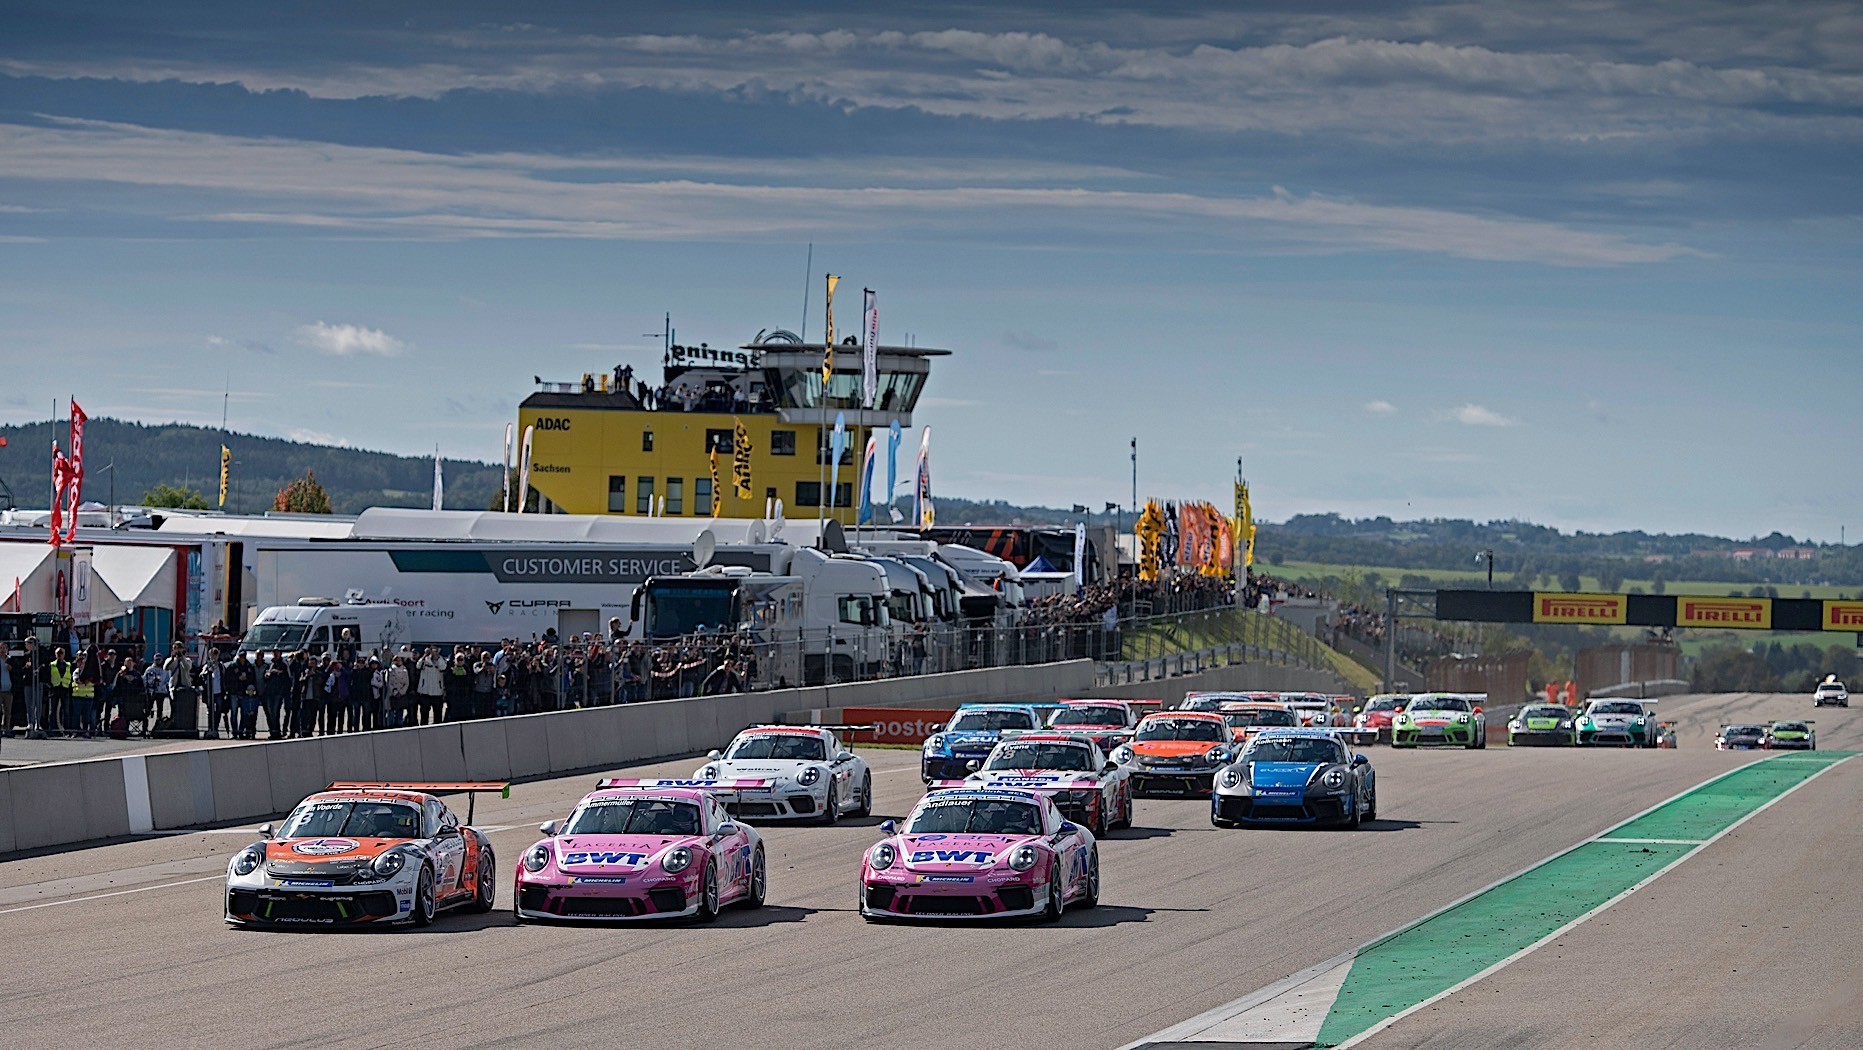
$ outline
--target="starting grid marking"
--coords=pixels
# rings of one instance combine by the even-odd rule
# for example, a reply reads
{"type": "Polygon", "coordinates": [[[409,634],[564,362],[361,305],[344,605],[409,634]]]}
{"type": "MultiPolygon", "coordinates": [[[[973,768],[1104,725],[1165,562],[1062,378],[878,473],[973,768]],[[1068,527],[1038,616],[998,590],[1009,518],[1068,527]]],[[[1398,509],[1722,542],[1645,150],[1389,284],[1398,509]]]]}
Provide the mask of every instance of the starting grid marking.
{"type": "Polygon", "coordinates": [[[1854,754],[1829,752],[1786,755],[1754,762],[1705,781],[1605,831],[1347,953],[1132,1044],[1121,1050],[1211,1047],[1348,1048],[1517,961],[1631,895],[1854,754]],[[1636,836],[1644,828],[1683,834],[1636,836]],[[1572,895],[1573,885],[1590,887],[1588,896],[1572,895]]]}

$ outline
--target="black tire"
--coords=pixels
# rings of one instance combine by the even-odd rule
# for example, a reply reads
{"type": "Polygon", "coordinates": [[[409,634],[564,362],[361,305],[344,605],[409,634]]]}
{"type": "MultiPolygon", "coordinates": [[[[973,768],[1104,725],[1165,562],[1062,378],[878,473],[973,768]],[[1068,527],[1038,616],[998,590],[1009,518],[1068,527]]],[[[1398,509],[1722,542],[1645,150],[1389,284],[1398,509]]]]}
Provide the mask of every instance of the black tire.
{"type": "Polygon", "coordinates": [[[1059,922],[1065,910],[1064,890],[1059,872],[1060,860],[1058,855],[1053,862],[1055,868],[1050,874],[1048,899],[1039,918],[1044,923],[1059,922]]]}
{"type": "Polygon", "coordinates": [[[418,877],[414,900],[412,905],[411,924],[418,928],[428,927],[434,922],[436,915],[434,876],[431,868],[424,865],[418,877]]]}
{"type": "Polygon", "coordinates": [[[1369,792],[1369,797],[1364,818],[1364,820],[1369,822],[1377,820],[1377,798],[1375,784],[1369,792]]]}
{"type": "Polygon", "coordinates": [[[1091,909],[1097,907],[1099,903],[1101,890],[1100,877],[1100,865],[1096,846],[1090,856],[1088,872],[1088,889],[1077,905],[1083,909],[1091,909]]]}
{"type": "Polygon", "coordinates": [[[860,803],[854,812],[855,816],[864,819],[870,817],[872,813],[872,790],[871,773],[869,772],[863,779],[860,797],[860,803]]]}
{"type": "Polygon", "coordinates": [[[1352,830],[1356,830],[1361,827],[1362,817],[1360,811],[1361,801],[1359,795],[1360,789],[1355,789],[1351,802],[1351,811],[1345,822],[1345,827],[1352,830]]]}
{"type": "Polygon", "coordinates": [[[839,802],[837,786],[831,782],[826,799],[826,803],[820,821],[824,825],[831,826],[837,823],[839,819],[839,802]]]}
{"type": "Polygon", "coordinates": [[[1095,813],[1093,821],[1088,825],[1088,829],[1096,839],[1106,837],[1109,821],[1103,805],[1095,813]]]}
{"type": "Polygon", "coordinates": [[[747,894],[743,902],[746,908],[753,910],[763,907],[767,897],[767,868],[764,849],[760,844],[755,850],[751,864],[750,883],[747,894]]]}
{"type": "Polygon", "coordinates": [[[473,900],[462,909],[468,913],[483,914],[491,912],[495,908],[497,869],[495,855],[489,845],[481,846],[476,872],[473,900]]]}
{"type": "Polygon", "coordinates": [[[1134,800],[1132,795],[1128,790],[1121,799],[1121,815],[1119,820],[1112,826],[1121,829],[1130,829],[1133,825],[1134,811],[1134,800]]]}
{"type": "Polygon", "coordinates": [[[720,893],[715,864],[708,860],[701,886],[699,903],[695,918],[702,923],[713,923],[719,916],[721,909],[719,903],[720,893]]]}

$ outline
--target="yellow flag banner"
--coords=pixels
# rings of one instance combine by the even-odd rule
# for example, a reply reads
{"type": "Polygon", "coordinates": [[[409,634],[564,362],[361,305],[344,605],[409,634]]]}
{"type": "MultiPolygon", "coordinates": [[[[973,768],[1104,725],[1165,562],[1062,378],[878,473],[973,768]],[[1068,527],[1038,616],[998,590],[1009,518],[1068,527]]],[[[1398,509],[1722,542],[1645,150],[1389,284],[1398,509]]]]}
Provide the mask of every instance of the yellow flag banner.
{"type": "Polygon", "coordinates": [[[1138,544],[1138,578],[1145,582],[1155,582],[1160,576],[1160,545],[1165,523],[1162,509],[1155,500],[1147,502],[1135,525],[1135,538],[1138,544]]]}
{"type": "Polygon", "coordinates": [[[1236,489],[1237,538],[1242,552],[1242,564],[1245,569],[1253,565],[1256,531],[1252,516],[1252,508],[1249,490],[1246,482],[1237,482],[1236,489]]]}
{"type": "Polygon", "coordinates": [[[750,455],[752,451],[748,431],[740,418],[734,416],[733,455],[732,471],[734,492],[737,499],[749,501],[752,497],[752,484],[750,455]]]}
{"type": "Polygon", "coordinates": [[[223,444],[221,450],[218,497],[218,506],[222,508],[226,505],[231,455],[230,448],[223,444]]]}
{"type": "Polygon", "coordinates": [[[718,454],[716,443],[710,448],[708,457],[711,491],[711,511],[714,518],[720,515],[724,494],[720,481],[718,454]]]}
{"type": "Polygon", "coordinates": [[[824,353],[822,367],[823,398],[828,397],[828,389],[834,370],[834,353],[835,333],[832,306],[833,297],[840,277],[828,273],[826,278],[824,353]]]}

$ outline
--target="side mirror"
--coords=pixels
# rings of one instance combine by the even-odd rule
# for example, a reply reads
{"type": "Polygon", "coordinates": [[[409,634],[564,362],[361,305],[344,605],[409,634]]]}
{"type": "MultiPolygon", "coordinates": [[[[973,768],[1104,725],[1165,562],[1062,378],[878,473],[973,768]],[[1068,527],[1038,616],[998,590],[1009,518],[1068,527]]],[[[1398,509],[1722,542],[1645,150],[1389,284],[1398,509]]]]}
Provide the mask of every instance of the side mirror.
{"type": "Polygon", "coordinates": [[[725,822],[718,825],[714,837],[719,838],[728,837],[738,834],[740,830],[739,826],[731,822],[725,822]]]}
{"type": "Polygon", "coordinates": [[[1063,821],[1057,829],[1057,833],[1063,835],[1076,833],[1079,830],[1077,825],[1070,821],[1063,821]]]}
{"type": "Polygon", "coordinates": [[[538,829],[540,833],[547,837],[554,837],[558,834],[559,828],[559,822],[552,820],[541,824],[538,829]]]}
{"type": "Polygon", "coordinates": [[[1120,768],[1118,763],[1108,760],[1103,768],[1103,773],[1111,773],[1115,772],[1120,768]]]}
{"type": "Polygon", "coordinates": [[[1358,753],[1353,755],[1351,762],[1351,766],[1355,768],[1364,767],[1370,765],[1370,761],[1368,757],[1362,753],[1358,753]]]}
{"type": "Polygon", "coordinates": [[[1365,709],[1361,706],[1356,706],[1352,708],[1352,713],[1356,715],[1360,713],[1365,709]]]}
{"type": "Polygon", "coordinates": [[[270,839],[274,837],[275,833],[274,825],[270,823],[264,823],[259,826],[257,830],[262,839],[270,839]]]}
{"type": "Polygon", "coordinates": [[[1472,714],[1483,714],[1483,709],[1479,706],[1475,706],[1472,710],[1472,714]]]}
{"type": "Polygon", "coordinates": [[[879,826],[882,835],[889,837],[897,833],[897,826],[894,820],[889,819],[883,821],[879,826]]]}
{"type": "Polygon", "coordinates": [[[717,761],[721,759],[722,755],[721,751],[717,749],[712,749],[707,754],[708,761],[717,761]]]}
{"type": "Polygon", "coordinates": [[[852,761],[855,757],[852,752],[844,751],[838,753],[835,758],[835,764],[842,764],[852,761]]]}

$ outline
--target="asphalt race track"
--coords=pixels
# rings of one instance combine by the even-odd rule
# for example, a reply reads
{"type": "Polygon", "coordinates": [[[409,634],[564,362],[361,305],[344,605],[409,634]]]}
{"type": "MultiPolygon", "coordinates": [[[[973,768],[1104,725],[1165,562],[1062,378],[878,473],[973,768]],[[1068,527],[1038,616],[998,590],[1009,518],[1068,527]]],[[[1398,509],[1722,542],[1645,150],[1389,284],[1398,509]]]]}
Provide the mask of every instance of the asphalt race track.
{"type": "MultiPolygon", "coordinates": [[[[833,827],[766,825],[771,903],[759,912],[729,911],[716,925],[516,926],[509,915],[509,877],[491,916],[445,915],[428,931],[265,932],[228,929],[219,919],[224,864],[252,836],[234,829],[153,837],[0,863],[0,1045],[285,1046],[491,1045],[737,1047],[1121,1047],[1268,986],[1471,894],[1762,754],[1711,751],[1718,722],[1815,716],[1823,749],[1863,749],[1863,713],[1811,707],[1807,697],[1716,696],[1665,700],[1661,716],[1681,722],[1679,751],[1486,750],[1394,753],[1377,747],[1381,821],[1358,832],[1213,830],[1203,802],[1140,801],[1137,826],[1103,844],[1104,903],[1053,925],[867,926],[854,911],[857,862],[882,816],[902,816],[920,794],[915,751],[871,750],[878,816],[833,827]]],[[[1863,888],[1863,759],[1835,766],[1634,894],[1519,960],[1369,1037],[1367,1047],[1863,1046],[1863,929],[1853,910],[1863,888]]],[[[481,800],[478,815],[508,872],[543,820],[561,817],[596,779],[590,775],[515,785],[510,800],[481,800]]],[[[633,767],[638,773],[688,775],[697,759],[633,767]]]]}

